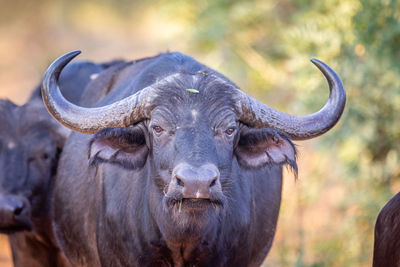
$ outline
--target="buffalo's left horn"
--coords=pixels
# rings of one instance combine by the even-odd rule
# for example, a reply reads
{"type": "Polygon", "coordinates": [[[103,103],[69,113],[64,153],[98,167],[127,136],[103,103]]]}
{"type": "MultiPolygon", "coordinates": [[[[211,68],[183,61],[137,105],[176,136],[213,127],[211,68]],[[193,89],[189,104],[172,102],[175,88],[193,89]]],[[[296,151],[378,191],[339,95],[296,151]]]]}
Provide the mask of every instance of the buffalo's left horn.
{"type": "Polygon", "coordinates": [[[294,140],[304,140],[313,138],[326,132],[330,129],[337,123],[343,112],[345,106],[346,98],[345,90],[342,82],[339,76],[326,64],[313,58],[311,62],[317,66],[327,79],[330,89],[329,99],[323,108],[316,113],[304,116],[296,116],[281,112],[270,107],[258,101],[239,90],[239,97],[242,113],[240,120],[250,126],[262,128],[267,127],[274,128],[286,133],[294,140]]]}
{"type": "Polygon", "coordinates": [[[72,130],[83,133],[94,133],[99,130],[106,127],[126,127],[144,118],[149,116],[147,107],[152,89],[150,86],[129,97],[109,105],[101,107],[89,108],[80,107],[73,104],[66,100],[61,93],[58,84],[58,78],[63,68],[75,57],[81,52],[75,51],[66,54],[57,59],[50,65],[45,74],[42,84],[42,95],[44,103],[50,114],[59,122],[72,130]]]}

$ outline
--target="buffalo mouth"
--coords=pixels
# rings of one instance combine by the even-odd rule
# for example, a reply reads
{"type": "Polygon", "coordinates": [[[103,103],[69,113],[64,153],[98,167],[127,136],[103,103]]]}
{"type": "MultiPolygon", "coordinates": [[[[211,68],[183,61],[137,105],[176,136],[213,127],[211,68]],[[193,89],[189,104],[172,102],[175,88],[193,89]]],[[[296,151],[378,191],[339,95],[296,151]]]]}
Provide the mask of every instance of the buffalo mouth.
{"type": "Polygon", "coordinates": [[[187,198],[183,198],[178,205],[182,205],[185,209],[194,210],[203,210],[211,208],[212,208],[217,204],[213,204],[215,203],[208,199],[199,199],[187,198]]]}
{"type": "Polygon", "coordinates": [[[185,211],[194,212],[199,212],[209,210],[218,210],[224,206],[224,201],[221,199],[212,199],[190,198],[178,198],[180,199],[172,198],[167,198],[166,203],[169,208],[177,210],[179,212],[185,211]]]}
{"type": "Polygon", "coordinates": [[[18,232],[27,231],[31,231],[32,229],[31,227],[27,226],[7,226],[9,227],[4,227],[0,228],[0,233],[3,234],[13,234],[18,232]]]}
{"type": "Polygon", "coordinates": [[[28,200],[14,195],[0,195],[0,233],[9,234],[24,231],[32,231],[33,225],[31,214],[31,209],[30,204],[28,200]]]}
{"type": "Polygon", "coordinates": [[[11,234],[24,231],[31,231],[32,229],[32,222],[29,221],[31,220],[26,220],[22,221],[14,222],[13,224],[5,225],[0,225],[0,233],[3,234],[11,234]]]}

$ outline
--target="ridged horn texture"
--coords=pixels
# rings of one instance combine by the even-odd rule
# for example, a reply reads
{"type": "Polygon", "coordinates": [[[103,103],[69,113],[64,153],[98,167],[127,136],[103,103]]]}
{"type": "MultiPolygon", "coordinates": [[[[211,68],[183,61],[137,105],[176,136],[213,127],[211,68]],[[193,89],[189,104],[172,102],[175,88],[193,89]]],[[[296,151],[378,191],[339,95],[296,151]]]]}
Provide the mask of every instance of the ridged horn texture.
{"type": "Polygon", "coordinates": [[[146,117],[149,117],[147,105],[151,96],[152,87],[147,87],[133,95],[124,99],[103,107],[87,108],[77,106],[71,103],[64,98],[61,93],[58,84],[58,78],[63,68],[74,58],[82,52],[75,51],[66,54],[57,59],[50,65],[45,74],[42,84],[42,93],[44,104],[51,115],[60,123],[74,131],[88,134],[92,134],[105,127],[126,127],[146,117]]]}
{"type": "Polygon", "coordinates": [[[287,134],[294,140],[304,140],[316,137],[330,130],[339,120],[344,110],[346,99],[346,93],[342,82],[339,76],[326,64],[316,59],[312,59],[311,62],[316,65],[326,78],[328,82],[330,90],[329,99],[323,108],[317,112],[313,114],[302,116],[296,116],[281,112],[270,107],[262,103],[240,91],[239,96],[242,113],[240,120],[250,126],[259,128],[268,127],[279,130],[287,134]]]}

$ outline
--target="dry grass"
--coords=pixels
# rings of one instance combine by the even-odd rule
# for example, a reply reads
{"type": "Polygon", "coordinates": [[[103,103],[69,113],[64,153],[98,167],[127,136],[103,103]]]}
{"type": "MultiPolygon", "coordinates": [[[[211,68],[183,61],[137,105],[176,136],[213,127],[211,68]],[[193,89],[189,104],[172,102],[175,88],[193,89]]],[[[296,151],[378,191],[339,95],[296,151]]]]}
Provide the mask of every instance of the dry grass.
{"type": "Polygon", "coordinates": [[[12,265],[11,251],[10,248],[7,237],[4,235],[0,235],[0,267],[11,267],[12,265]]]}

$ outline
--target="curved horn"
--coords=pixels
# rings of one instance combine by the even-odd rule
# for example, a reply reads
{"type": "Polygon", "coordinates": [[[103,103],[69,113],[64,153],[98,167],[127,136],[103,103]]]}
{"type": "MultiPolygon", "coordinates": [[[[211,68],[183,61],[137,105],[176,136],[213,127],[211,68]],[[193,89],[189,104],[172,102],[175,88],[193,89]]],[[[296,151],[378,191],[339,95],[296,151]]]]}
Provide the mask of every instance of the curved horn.
{"type": "Polygon", "coordinates": [[[242,110],[241,121],[253,127],[269,127],[274,128],[286,133],[294,140],[304,140],[313,138],[326,132],[330,129],[337,123],[343,112],[345,106],[346,98],[345,90],[342,82],[339,76],[326,64],[316,59],[310,61],[319,68],[328,81],[330,92],[329,99],[323,108],[316,113],[304,116],[296,116],[281,112],[270,107],[258,101],[241,91],[240,96],[240,101],[242,110]]]}
{"type": "Polygon", "coordinates": [[[117,102],[103,107],[87,108],[77,106],[71,103],[64,98],[61,93],[58,84],[58,78],[63,68],[74,58],[82,52],[74,51],[61,56],[50,65],[45,74],[42,84],[42,95],[45,106],[51,115],[60,123],[70,129],[78,132],[90,134],[106,127],[126,127],[144,118],[149,116],[148,111],[146,107],[150,96],[151,87],[147,87],[133,95],[117,102]]]}

